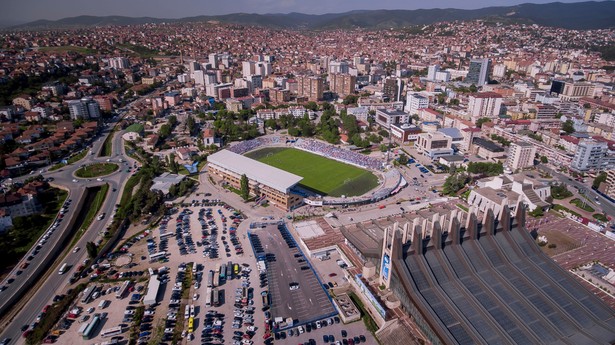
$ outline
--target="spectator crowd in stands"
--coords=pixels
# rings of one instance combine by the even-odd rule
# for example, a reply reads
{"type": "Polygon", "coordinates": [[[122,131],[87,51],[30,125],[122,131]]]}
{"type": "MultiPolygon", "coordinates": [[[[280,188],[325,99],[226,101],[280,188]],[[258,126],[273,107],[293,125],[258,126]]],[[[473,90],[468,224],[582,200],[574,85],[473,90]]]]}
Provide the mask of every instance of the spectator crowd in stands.
{"type": "Polygon", "coordinates": [[[312,152],[323,156],[359,166],[370,169],[377,170],[381,170],[383,166],[383,162],[376,158],[352,151],[341,148],[311,139],[300,139],[295,142],[294,147],[300,149],[312,152]]]}
{"type": "Polygon", "coordinates": [[[276,145],[286,143],[291,145],[296,148],[314,153],[323,156],[369,169],[377,170],[381,170],[383,166],[383,162],[376,158],[368,156],[363,154],[338,147],[312,139],[297,139],[293,144],[290,140],[277,136],[261,137],[244,141],[230,147],[229,150],[238,154],[244,154],[263,146],[276,145]]]}

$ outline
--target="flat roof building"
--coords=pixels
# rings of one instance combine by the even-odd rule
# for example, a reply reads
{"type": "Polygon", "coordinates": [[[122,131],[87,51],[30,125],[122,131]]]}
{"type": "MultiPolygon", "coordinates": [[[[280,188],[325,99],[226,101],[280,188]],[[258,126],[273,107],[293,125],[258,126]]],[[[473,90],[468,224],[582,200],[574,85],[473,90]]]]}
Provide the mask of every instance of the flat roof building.
{"type": "Polygon", "coordinates": [[[268,165],[233,152],[228,150],[222,150],[208,156],[208,164],[210,173],[217,175],[237,189],[241,188],[241,176],[244,175],[248,178],[250,186],[250,194],[259,197],[265,196],[268,200],[276,206],[286,210],[289,210],[301,204],[302,198],[298,195],[291,192],[292,188],[304,178],[302,177],[268,165]]]}

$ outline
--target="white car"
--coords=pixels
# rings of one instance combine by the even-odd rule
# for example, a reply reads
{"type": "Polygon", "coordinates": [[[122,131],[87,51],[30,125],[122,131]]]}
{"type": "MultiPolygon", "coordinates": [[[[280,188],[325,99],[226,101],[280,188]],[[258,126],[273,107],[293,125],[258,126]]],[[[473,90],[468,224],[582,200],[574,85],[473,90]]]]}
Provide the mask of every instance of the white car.
{"type": "Polygon", "coordinates": [[[73,249],[73,253],[77,253],[80,249],[80,247],[76,247],[73,249]]]}
{"type": "Polygon", "coordinates": [[[194,299],[195,301],[199,298],[199,294],[198,293],[194,293],[193,297],[193,301],[194,299]]]}
{"type": "Polygon", "coordinates": [[[86,310],[88,313],[92,313],[95,309],[94,307],[91,307],[86,310]]]}
{"type": "Polygon", "coordinates": [[[252,332],[256,331],[256,330],[255,326],[249,326],[248,325],[247,330],[252,332]]]}
{"type": "Polygon", "coordinates": [[[97,178],[96,180],[100,182],[104,181],[103,180],[102,178],[97,178]]]}
{"type": "Polygon", "coordinates": [[[73,183],[77,183],[79,181],[77,179],[73,179],[72,181],[73,183]]]}

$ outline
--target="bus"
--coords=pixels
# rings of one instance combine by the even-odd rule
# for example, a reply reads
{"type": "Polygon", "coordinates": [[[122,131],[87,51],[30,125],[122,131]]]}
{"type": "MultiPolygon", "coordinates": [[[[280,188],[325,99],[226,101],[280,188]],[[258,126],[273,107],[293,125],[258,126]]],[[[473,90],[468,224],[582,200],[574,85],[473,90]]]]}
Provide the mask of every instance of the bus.
{"type": "Polygon", "coordinates": [[[92,321],[89,325],[85,330],[82,336],[83,340],[90,340],[92,337],[94,332],[97,328],[100,321],[100,317],[99,316],[95,316],[92,321]]]}
{"type": "Polygon", "coordinates": [[[118,291],[116,293],[116,298],[118,299],[122,299],[130,287],[132,282],[129,280],[125,281],[124,281],[122,285],[118,291]]]}
{"type": "Polygon", "coordinates": [[[188,333],[193,333],[194,331],[194,318],[192,317],[191,316],[188,320],[188,333]]]}
{"type": "Polygon", "coordinates": [[[123,333],[123,329],[122,326],[116,326],[114,327],[108,328],[101,331],[100,335],[102,336],[100,337],[112,337],[120,334],[123,333]]]}
{"type": "Polygon", "coordinates": [[[150,262],[153,262],[165,257],[166,257],[167,254],[166,251],[162,251],[150,255],[150,262]]]}
{"type": "Polygon", "coordinates": [[[220,263],[219,262],[217,265],[216,263],[215,272],[218,272],[219,274],[221,267],[220,263]]]}
{"type": "Polygon", "coordinates": [[[226,278],[228,279],[232,279],[232,273],[233,265],[231,261],[228,261],[227,265],[226,266],[226,278]]]}
{"type": "Polygon", "coordinates": [[[166,238],[169,237],[173,236],[175,234],[172,232],[166,232],[161,234],[160,233],[159,239],[161,240],[166,238]]]}
{"type": "Polygon", "coordinates": [[[208,278],[207,287],[210,288],[212,287],[213,281],[213,271],[210,270],[208,273],[208,278]]]}
{"type": "Polygon", "coordinates": [[[236,274],[236,277],[239,273],[239,266],[238,264],[234,264],[233,267],[233,272],[235,276],[236,274]]]}
{"type": "Polygon", "coordinates": [[[212,289],[208,287],[206,291],[206,296],[205,294],[206,300],[205,304],[206,306],[207,307],[211,307],[212,297],[212,289]]]}
{"type": "Polygon", "coordinates": [[[214,287],[220,286],[219,285],[219,274],[220,273],[216,272],[214,273],[213,286],[214,287]]]}
{"type": "Polygon", "coordinates": [[[219,278],[221,279],[225,279],[226,273],[226,264],[222,264],[221,267],[220,272],[220,274],[219,278]]]}
{"type": "Polygon", "coordinates": [[[68,263],[64,263],[60,268],[58,273],[61,275],[65,273],[67,272],[65,271],[67,271],[69,267],[68,263]]]}
{"type": "Polygon", "coordinates": [[[212,305],[216,307],[220,306],[219,305],[219,292],[217,288],[214,288],[212,291],[213,296],[212,297],[212,305]]]}

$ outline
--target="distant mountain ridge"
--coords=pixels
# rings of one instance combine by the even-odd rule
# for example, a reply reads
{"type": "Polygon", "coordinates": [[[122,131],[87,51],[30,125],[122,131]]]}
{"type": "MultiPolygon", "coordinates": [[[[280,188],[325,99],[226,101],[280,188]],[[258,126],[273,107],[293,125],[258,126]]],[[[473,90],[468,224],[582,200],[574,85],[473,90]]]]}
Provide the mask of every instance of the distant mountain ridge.
{"type": "Polygon", "coordinates": [[[386,10],[360,10],[341,13],[334,13],[315,15],[299,13],[277,14],[260,14],[238,13],[223,15],[204,15],[175,19],[144,17],[106,16],[82,16],[66,18],[54,21],[40,20],[7,28],[13,30],[38,29],[50,29],[118,25],[136,25],[148,23],[201,22],[218,22],[261,26],[273,28],[300,29],[371,28],[397,28],[441,22],[487,19],[506,22],[519,22],[571,29],[598,29],[615,27],[615,1],[586,1],[588,2],[534,4],[528,3],[512,6],[489,7],[471,10],[450,9],[386,10]]]}

